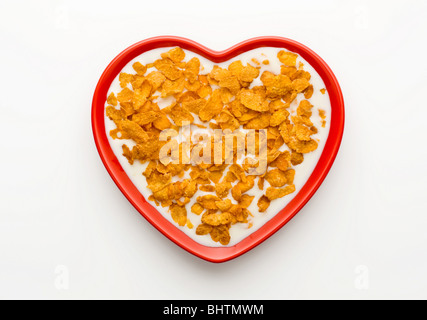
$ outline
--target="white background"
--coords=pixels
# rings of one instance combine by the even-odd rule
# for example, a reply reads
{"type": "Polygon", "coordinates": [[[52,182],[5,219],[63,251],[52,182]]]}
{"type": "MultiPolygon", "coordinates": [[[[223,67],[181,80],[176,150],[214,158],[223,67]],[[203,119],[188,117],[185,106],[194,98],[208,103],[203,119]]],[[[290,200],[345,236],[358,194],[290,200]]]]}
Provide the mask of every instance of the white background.
{"type": "Polygon", "coordinates": [[[78,299],[338,299],[427,298],[427,201],[426,134],[427,1],[216,1],[210,8],[202,1],[65,1],[2,1],[0,5],[0,132],[0,298],[78,299]],[[326,60],[340,81],[346,102],[346,127],[342,146],[337,159],[327,179],[308,205],[286,226],[263,244],[237,259],[223,264],[211,264],[189,254],[165,238],[138,214],[116,187],[101,163],[92,138],[90,118],[92,96],[99,77],[109,62],[122,50],[140,40],[157,35],[176,35],[190,38],[216,50],[222,50],[251,37],[266,35],[277,35],[294,39],[310,47],[326,60]],[[68,274],[68,289],[61,285],[68,274]]]}

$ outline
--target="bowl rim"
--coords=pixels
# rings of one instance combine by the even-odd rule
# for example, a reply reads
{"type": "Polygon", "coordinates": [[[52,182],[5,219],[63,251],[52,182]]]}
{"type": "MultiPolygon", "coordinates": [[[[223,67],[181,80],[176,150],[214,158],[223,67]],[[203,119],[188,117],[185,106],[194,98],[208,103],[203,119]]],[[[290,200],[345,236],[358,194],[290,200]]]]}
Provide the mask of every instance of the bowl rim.
{"type": "Polygon", "coordinates": [[[344,131],[345,115],[343,94],[337,79],[331,69],[321,57],[304,45],[291,39],[275,36],[268,36],[252,38],[239,43],[223,51],[215,51],[190,39],[174,36],[160,36],[143,40],[127,48],[114,58],[101,75],[93,96],[91,117],[94,140],[101,159],[106,169],[117,186],[139,213],[159,231],[173,242],[190,253],[209,262],[219,263],[231,260],[253,249],[275,233],[291,220],[305,205],[311,198],[323,182],[330,170],[335,160],[340,147],[344,131]],[[233,246],[225,247],[208,247],[198,243],[176,227],[147,202],[131,181],[120,165],[110,146],[106,132],[104,119],[105,105],[108,91],[112,82],[125,66],[136,57],[149,50],[165,47],[174,47],[176,46],[192,51],[216,63],[223,62],[247,51],[262,47],[274,47],[283,48],[298,53],[316,70],[323,79],[330,98],[331,104],[330,132],[321,156],[308,181],[289,204],[257,230],[241,241],[233,246]]]}

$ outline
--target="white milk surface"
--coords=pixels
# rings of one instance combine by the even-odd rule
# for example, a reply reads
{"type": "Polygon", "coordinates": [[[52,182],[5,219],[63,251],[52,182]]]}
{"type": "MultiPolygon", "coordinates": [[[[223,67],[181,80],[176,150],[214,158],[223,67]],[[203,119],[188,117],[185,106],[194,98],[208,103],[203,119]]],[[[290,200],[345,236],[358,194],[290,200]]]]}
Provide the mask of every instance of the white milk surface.
{"type": "MultiPolygon", "coordinates": [[[[317,134],[311,137],[319,142],[319,146],[314,152],[304,155],[304,162],[295,167],[295,178],[294,182],[296,189],[294,193],[282,198],[272,201],[266,212],[259,213],[257,204],[258,200],[270,185],[265,180],[264,191],[258,189],[256,178],[254,187],[245,194],[256,196],[248,209],[254,215],[248,219],[253,224],[250,228],[245,224],[238,223],[230,227],[231,242],[226,246],[232,246],[238,243],[261,227],[285,207],[298,193],[310,177],[322,153],[329,134],[330,124],[331,105],[328,93],[322,94],[319,90],[325,88],[325,84],[317,72],[302,58],[298,57],[297,62],[304,63],[304,70],[309,72],[312,76],[310,81],[314,88],[313,96],[309,100],[313,107],[311,120],[318,130],[317,134]],[[326,127],[322,127],[322,120],[318,113],[318,109],[326,110],[326,127]]],[[[226,62],[216,64],[188,50],[184,50],[186,54],[185,62],[194,57],[199,58],[202,67],[201,74],[209,74],[215,64],[225,69],[232,61],[241,60],[243,64],[249,63],[256,66],[251,60],[254,58],[261,62],[269,59],[270,65],[261,64],[260,75],[265,71],[269,71],[275,74],[279,74],[281,64],[277,57],[277,53],[284,49],[268,47],[255,49],[244,53],[226,62]]],[[[136,161],[132,166],[122,154],[122,145],[126,144],[131,149],[136,143],[129,140],[112,139],[109,132],[117,127],[106,115],[105,122],[106,132],[112,149],[124,170],[137,188],[146,199],[153,193],[147,187],[147,183],[143,173],[148,163],[142,164],[136,161]]],[[[183,232],[200,244],[212,247],[222,247],[222,245],[213,241],[209,235],[201,236],[195,234],[196,228],[201,222],[201,216],[192,213],[191,208],[198,196],[215,193],[207,193],[199,190],[193,197],[190,203],[186,205],[188,218],[195,227],[191,230],[187,226],[181,227],[173,221],[168,207],[164,208],[151,202],[158,212],[183,232]]],[[[146,52],[129,62],[122,72],[135,74],[132,65],[138,61],[145,65],[151,63],[160,58],[160,54],[173,48],[161,48],[146,52]]],[[[116,96],[122,89],[119,83],[118,75],[110,87],[108,94],[114,92],[116,96]]],[[[174,101],[173,96],[165,99],[156,100],[160,108],[168,106],[174,101]]],[[[291,110],[296,110],[300,101],[304,99],[303,93],[299,95],[291,105],[291,110]]],[[[252,82],[251,87],[261,85],[260,76],[252,82]]],[[[280,150],[288,150],[285,144],[280,150]]],[[[183,179],[189,178],[188,171],[183,179]]],[[[147,69],[147,74],[155,69],[147,69]]],[[[229,198],[235,203],[230,194],[229,198]]]]}

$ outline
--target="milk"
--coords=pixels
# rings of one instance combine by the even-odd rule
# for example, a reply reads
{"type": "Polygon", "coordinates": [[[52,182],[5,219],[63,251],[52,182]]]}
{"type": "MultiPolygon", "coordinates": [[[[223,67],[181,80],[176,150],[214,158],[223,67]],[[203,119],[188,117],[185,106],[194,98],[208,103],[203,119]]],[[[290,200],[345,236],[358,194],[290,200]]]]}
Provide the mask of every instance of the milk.
{"type": "MultiPolygon", "coordinates": [[[[302,58],[298,56],[297,63],[302,62],[305,70],[311,74],[311,83],[314,88],[313,96],[308,100],[313,106],[311,120],[319,132],[311,137],[319,142],[318,148],[313,152],[304,155],[304,163],[294,167],[295,171],[294,183],[296,188],[295,192],[282,198],[272,201],[266,212],[258,213],[257,200],[264,194],[269,185],[266,180],[264,184],[264,190],[259,190],[256,183],[258,179],[255,179],[255,186],[245,194],[256,196],[248,209],[254,217],[249,217],[249,224],[238,223],[230,227],[231,242],[226,246],[234,246],[260,228],[284,208],[298,193],[310,177],[322,153],[330,131],[330,124],[331,106],[328,93],[322,94],[319,90],[326,87],[318,73],[302,58]],[[318,109],[326,110],[326,126],[322,128],[322,120],[318,113],[318,109]]],[[[269,71],[275,74],[280,74],[281,64],[277,57],[277,53],[284,49],[269,47],[263,47],[246,52],[226,62],[220,63],[214,63],[188,50],[184,50],[186,54],[185,62],[196,56],[200,60],[202,69],[199,74],[209,74],[215,64],[225,69],[234,61],[239,60],[245,65],[249,63],[256,67],[252,59],[260,61],[269,60],[269,65],[260,64],[260,75],[265,71],[269,71]]],[[[149,163],[142,164],[136,160],[132,166],[122,154],[122,145],[126,144],[131,150],[135,142],[128,140],[113,140],[109,133],[117,126],[105,115],[105,124],[106,132],[110,145],[120,164],[140,193],[147,199],[153,193],[148,189],[146,179],[142,174],[149,163]]],[[[200,236],[195,233],[197,227],[201,222],[201,216],[191,213],[191,206],[195,203],[198,196],[216,193],[208,193],[197,190],[190,203],[186,205],[188,218],[194,226],[193,229],[178,226],[172,219],[167,207],[156,206],[154,202],[150,202],[157,211],[184,233],[197,242],[203,245],[213,247],[224,247],[219,243],[212,241],[210,235],[200,236]]],[[[168,51],[173,48],[161,48],[146,52],[132,60],[123,68],[122,72],[135,74],[132,65],[138,61],[145,65],[151,63],[160,58],[160,54],[168,51]]],[[[122,90],[118,75],[111,85],[108,95],[112,92],[116,95],[122,90]]],[[[154,101],[162,108],[169,106],[175,101],[173,97],[161,98],[154,101]]],[[[301,100],[305,99],[303,94],[299,94],[297,98],[292,102],[289,112],[295,112],[301,100]]],[[[263,85],[259,77],[252,82],[251,87],[263,85]]],[[[189,169],[182,178],[174,177],[173,182],[189,178],[189,169]]],[[[203,122],[197,121],[199,117],[195,116],[195,123],[204,124],[203,122]]],[[[289,150],[285,144],[280,150],[289,150]]],[[[230,193],[228,197],[236,204],[230,193]]],[[[147,69],[147,74],[155,69],[147,69]]]]}

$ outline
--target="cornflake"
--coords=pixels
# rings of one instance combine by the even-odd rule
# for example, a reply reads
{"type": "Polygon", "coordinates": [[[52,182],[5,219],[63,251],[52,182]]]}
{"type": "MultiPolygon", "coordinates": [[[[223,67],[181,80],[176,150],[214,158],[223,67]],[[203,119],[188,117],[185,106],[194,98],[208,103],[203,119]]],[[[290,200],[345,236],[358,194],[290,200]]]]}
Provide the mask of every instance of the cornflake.
{"type": "MultiPolygon", "coordinates": [[[[157,205],[168,208],[174,222],[180,227],[194,229],[195,235],[208,236],[214,241],[226,246],[231,241],[230,230],[235,224],[245,224],[249,230],[253,225],[252,217],[267,211],[271,202],[295,192],[295,167],[304,162],[304,154],[312,152],[318,148],[318,140],[312,137],[319,131],[312,123],[313,106],[308,100],[312,97],[315,89],[311,83],[311,74],[304,70],[304,65],[297,61],[299,55],[282,49],[277,56],[282,65],[278,74],[267,71],[260,74],[260,69],[270,64],[270,60],[253,58],[246,66],[239,60],[230,63],[227,68],[216,66],[208,73],[203,72],[204,68],[197,57],[186,59],[185,51],[177,47],[161,54],[155,61],[145,65],[140,62],[133,63],[134,74],[119,73],[120,92],[110,92],[107,98],[106,115],[117,127],[109,133],[113,139],[133,140],[132,148],[123,143],[123,155],[132,165],[137,161],[148,164],[143,174],[152,193],[148,199],[157,205]],[[224,137],[207,136],[212,158],[206,156],[200,142],[192,139],[175,144],[166,156],[178,153],[180,163],[164,162],[159,150],[168,142],[160,139],[161,131],[178,129],[189,124],[193,127],[205,131],[220,129],[224,132],[241,133],[241,129],[255,129],[257,137],[261,136],[258,130],[265,129],[267,133],[265,140],[267,147],[267,169],[263,174],[253,175],[248,173],[260,164],[247,159],[240,159],[236,147],[241,147],[249,154],[247,140],[236,143],[226,156],[224,137]],[[187,154],[189,150],[197,150],[204,161],[190,164],[187,154]],[[195,226],[187,215],[199,215],[201,223],[195,226]],[[264,195],[257,197],[252,194],[256,182],[258,190],[263,190],[264,195]],[[213,147],[215,143],[222,144],[221,153],[213,147]],[[159,106],[161,100],[168,101],[166,108],[159,106]],[[258,208],[258,212],[251,212],[253,205],[258,208]],[[262,85],[254,85],[255,80],[262,85]]],[[[326,111],[318,109],[322,125],[326,127],[326,111]]],[[[320,89],[322,94],[326,94],[326,89],[320,89]]],[[[261,144],[257,138],[257,146],[261,144]]]]}

